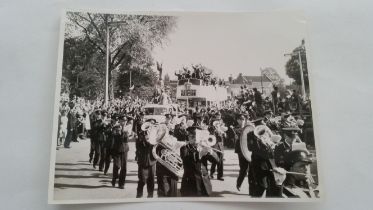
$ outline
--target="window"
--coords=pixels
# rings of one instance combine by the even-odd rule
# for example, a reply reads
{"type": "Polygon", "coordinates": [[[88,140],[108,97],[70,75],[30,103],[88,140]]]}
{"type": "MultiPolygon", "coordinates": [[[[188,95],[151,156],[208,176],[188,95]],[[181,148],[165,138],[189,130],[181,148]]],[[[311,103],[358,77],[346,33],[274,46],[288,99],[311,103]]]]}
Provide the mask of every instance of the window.
{"type": "Polygon", "coordinates": [[[143,109],[145,110],[145,115],[163,115],[167,113],[167,109],[166,108],[156,107],[151,107],[143,109]]]}

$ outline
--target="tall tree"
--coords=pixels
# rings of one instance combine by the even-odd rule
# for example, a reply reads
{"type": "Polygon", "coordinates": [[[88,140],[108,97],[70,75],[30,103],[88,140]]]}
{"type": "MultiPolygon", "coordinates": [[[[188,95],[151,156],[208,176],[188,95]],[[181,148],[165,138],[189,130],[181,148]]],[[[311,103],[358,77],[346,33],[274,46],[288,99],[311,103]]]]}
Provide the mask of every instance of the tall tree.
{"type": "Polygon", "coordinates": [[[306,51],[304,45],[304,40],[302,40],[302,45],[298,47],[293,50],[292,55],[285,65],[286,73],[290,78],[294,79],[295,84],[300,86],[301,84],[301,77],[299,56],[298,52],[299,53],[300,51],[302,64],[304,81],[306,92],[309,93],[309,81],[307,64],[306,51]]]}
{"type": "Polygon", "coordinates": [[[130,70],[135,71],[140,69],[149,71],[154,63],[151,53],[155,46],[164,44],[167,39],[167,35],[172,31],[176,23],[175,17],[171,16],[158,16],[136,15],[121,15],[117,14],[111,15],[107,14],[89,13],[70,12],[66,14],[68,19],[66,27],[65,36],[68,39],[86,40],[95,52],[96,59],[99,59],[104,65],[97,69],[101,74],[105,75],[107,37],[109,37],[109,79],[113,91],[112,74],[114,70],[121,72],[130,70]]]}

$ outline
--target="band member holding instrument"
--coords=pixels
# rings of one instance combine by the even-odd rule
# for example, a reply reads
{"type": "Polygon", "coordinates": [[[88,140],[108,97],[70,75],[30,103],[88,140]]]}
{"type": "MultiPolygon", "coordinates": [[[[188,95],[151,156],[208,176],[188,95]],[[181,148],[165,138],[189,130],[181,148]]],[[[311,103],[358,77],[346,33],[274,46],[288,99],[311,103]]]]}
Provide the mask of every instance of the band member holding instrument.
{"type": "MultiPolygon", "coordinates": [[[[145,139],[145,134],[147,134],[143,131],[141,129],[142,124],[145,122],[144,117],[144,112],[140,112],[136,117],[136,119],[134,123],[133,130],[135,134],[136,142],[136,147],[137,149],[137,145],[138,139],[145,139]]],[[[141,152],[137,150],[136,149],[135,158],[136,162],[138,159],[138,152],[141,152]]]]}
{"type": "Polygon", "coordinates": [[[284,180],[283,185],[282,193],[282,197],[287,197],[310,198],[317,198],[319,193],[317,189],[316,190],[316,185],[310,172],[310,165],[312,162],[309,152],[304,150],[298,150],[287,153],[284,159],[284,169],[282,173],[277,173],[278,178],[277,178],[280,182],[284,180]]]}
{"type": "Polygon", "coordinates": [[[173,135],[176,137],[178,141],[182,141],[184,142],[188,141],[188,134],[186,130],[187,128],[186,122],[186,118],[185,116],[181,116],[180,118],[179,116],[179,123],[175,125],[175,127],[173,135]]]}
{"type": "Polygon", "coordinates": [[[94,126],[95,121],[97,120],[99,115],[101,115],[100,110],[98,109],[90,115],[90,121],[92,129],[91,128],[90,137],[90,145],[89,162],[91,163],[95,155],[96,148],[97,142],[97,133],[94,126]]]}
{"type": "Polygon", "coordinates": [[[97,118],[93,125],[93,129],[95,134],[95,154],[94,156],[93,167],[96,168],[96,165],[99,164],[99,170],[102,171],[104,167],[105,159],[105,144],[107,136],[106,135],[106,131],[108,126],[107,119],[107,112],[103,109],[97,116],[97,118]]]}
{"type": "Polygon", "coordinates": [[[119,116],[119,123],[114,125],[112,133],[113,143],[112,153],[113,159],[113,171],[112,186],[115,187],[116,183],[116,181],[119,177],[119,182],[118,184],[120,189],[124,189],[125,179],[126,181],[127,167],[127,158],[129,149],[128,142],[128,132],[124,130],[124,129],[127,124],[127,117],[123,115],[119,116]]]}
{"type": "MultiPolygon", "coordinates": [[[[142,131],[140,127],[140,131],[138,131],[138,138],[136,142],[136,151],[138,167],[138,177],[139,179],[137,189],[137,198],[141,198],[143,195],[143,188],[146,183],[147,187],[148,197],[149,198],[153,197],[154,186],[155,172],[155,167],[156,161],[152,154],[152,151],[153,145],[146,141],[146,131],[142,131]]],[[[157,122],[153,119],[149,119],[145,121],[148,122],[155,123],[157,122]]]]}
{"type": "Polygon", "coordinates": [[[217,154],[219,158],[219,162],[217,163],[212,163],[210,170],[210,178],[214,177],[215,170],[217,167],[217,179],[221,181],[224,181],[223,174],[223,156],[224,146],[223,142],[225,137],[225,132],[222,131],[220,127],[221,127],[223,122],[221,118],[221,115],[218,111],[215,115],[215,119],[211,126],[209,126],[209,128],[210,134],[215,136],[216,138],[216,144],[212,146],[214,147],[212,148],[222,151],[222,152],[217,153],[217,154]]]}
{"type": "MultiPolygon", "coordinates": [[[[158,197],[176,197],[177,195],[177,187],[178,177],[164,166],[161,163],[157,162],[156,165],[157,184],[158,186],[157,193],[158,197]]],[[[161,147],[157,147],[157,154],[161,156],[161,152],[162,148],[161,147]]]]}
{"type": "MultiPolygon", "coordinates": [[[[238,156],[239,166],[239,174],[237,178],[236,185],[237,190],[240,191],[241,186],[243,182],[243,181],[248,174],[249,166],[250,162],[243,156],[242,151],[240,145],[240,137],[243,129],[245,125],[245,121],[246,119],[244,115],[245,114],[240,113],[238,114],[237,115],[237,123],[238,125],[234,128],[233,129],[235,136],[235,154],[236,152],[238,156]]],[[[248,178],[248,182],[250,182],[249,176],[248,178]]]]}
{"type": "MultiPolygon", "coordinates": [[[[156,167],[157,185],[158,185],[157,192],[158,197],[176,197],[177,195],[177,187],[178,177],[168,169],[159,162],[156,163],[156,167]]],[[[166,119],[165,123],[170,134],[174,133],[173,132],[172,126],[170,120],[171,122],[171,114],[166,114],[166,119]],[[169,130],[172,129],[172,131],[169,130]]],[[[158,147],[156,148],[156,152],[160,157],[162,152],[163,147],[158,147]]]]}
{"type": "MultiPolygon", "coordinates": [[[[274,153],[272,145],[268,144],[269,143],[263,141],[254,135],[254,132],[250,132],[248,135],[248,145],[249,149],[252,153],[251,158],[252,160],[249,171],[249,179],[250,177],[249,186],[249,194],[253,197],[262,197],[265,191],[267,197],[272,197],[278,195],[278,189],[276,186],[273,173],[271,171],[275,166],[274,159],[274,153]]],[[[258,126],[263,124],[263,120],[264,119],[260,118],[253,121],[254,125],[258,126]]]]}
{"type": "Polygon", "coordinates": [[[300,130],[299,128],[295,127],[286,127],[282,129],[282,132],[284,137],[282,141],[275,147],[274,154],[276,166],[285,168],[284,167],[285,161],[284,159],[287,154],[292,151],[292,146],[294,142],[298,139],[297,136],[297,135],[300,130]]]}
{"type": "Polygon", "coordinates": [[[106,175],[109,169],[111,162],[112,157],[112,152],[114,141],[114,134],[119,135],[121,134],[115,131],[119,129],[120,130],[117,125],[119,125],[119,115],[115,113],[111,115],[111,121],[108,127],[108,129],[106,133],[107,137],[105,144],[105,155],[104,174],[106,175]]]}
{"type": "Polygon", "coordinates": [[[165,114],[165,123],[168,129],[170,135],[173,135],[175,127],[175,126],[172,121],[173,117],[173,115],[169,113],[165,114]]]}
{"type": "Polygon", "coordinates": [[[187,129],[189,142],[185,145],[180,148],[180,155],[183,161],[184,171],[180,191],[182,196],[190,196],[194,197],[203,196],[211,196],[212,188],[208,173],[207,166],[207,161],[214,162],[220,161],[217,155],[211,148],[203,147],[199,147],[196,141],[196,129],[201,129],[200,127],[192,126],[187,129]]]}

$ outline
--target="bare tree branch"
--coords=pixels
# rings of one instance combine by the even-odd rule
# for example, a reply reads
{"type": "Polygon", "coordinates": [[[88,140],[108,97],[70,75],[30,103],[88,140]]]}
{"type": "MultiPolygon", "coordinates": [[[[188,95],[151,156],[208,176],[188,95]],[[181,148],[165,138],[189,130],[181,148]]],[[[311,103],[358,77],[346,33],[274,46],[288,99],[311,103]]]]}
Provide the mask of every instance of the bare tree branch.
{"type": "Polygon", "coordinates": [[[103,36],[98,28],[99,27],[95,24],[93,19],[89,13],[87,13],[91,23],[97,32],[101,40],[104,44],[105,47],[106,45],[106,40],[104,40],[103,36]]]}
{"type": "Polygon", "coordinates": [[[94,46],[98,48],[101,52],[102,53],[105,55],[106,53],[106,51],[105,51],[94,41],[90,38],[88,30],[83,26],[81,24],[80,25],[78,21],[74,19],[73,21],[72,19],[73,22],[84,30],[87,38],[94,46]]]}

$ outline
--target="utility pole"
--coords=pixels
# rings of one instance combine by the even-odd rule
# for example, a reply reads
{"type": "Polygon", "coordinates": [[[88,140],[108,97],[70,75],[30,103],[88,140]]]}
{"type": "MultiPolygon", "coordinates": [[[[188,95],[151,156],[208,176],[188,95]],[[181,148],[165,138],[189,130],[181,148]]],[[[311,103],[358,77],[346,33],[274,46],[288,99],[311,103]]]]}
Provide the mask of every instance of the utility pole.
{"type": "Polygon", "coordinates": [[[108,17],[106,16],[107,17],[106,22],[106,66],[105,83],[105,105],[108,105],[109,85],[109,56],[110,52],[109,47],[109,30],[108,17]]]}
{"type": "Polygon", "coordinates": [[[286,56],[298,56],[298,60],[300,68],[301,81],[301,85],[302,97],[305,98],[306,94],[305,88],[304,77],[302,62],[301,55],[302,50],[306,50],[304,48],[304,40],[302,40],[302,44],[301,45],[297,51],[298,52],[287,53],[283,55],[286,56]]]}
{"type": "MultiPolygon", "coordinates": [[[[110,42],[110,38],[109,29],[111,24],[125,24],[125,21],[119,21],[109,22],[109,15],[106,15],[106,65],[105,84],[105,105],[109,104],[108,103],[109,97],[109,76],[110,52],[110,46],[109,48],[110,42]]],[[[114,89],[114,86],[112,86],[112,89],[114,89]]]]}
{"type": "Polygon", "coordinates": [[[301,79],[302,91],[302,95],[304,99],[306,95],[305,87],[304,78],[303,71],[302,62],[301,55],[301,51],[298,51],[298,55],[300,66],[301,79]]]}

